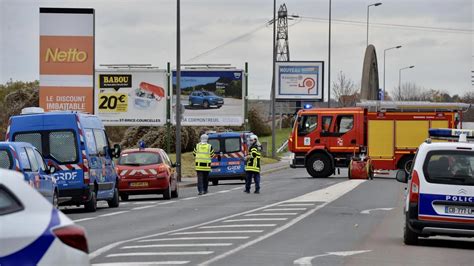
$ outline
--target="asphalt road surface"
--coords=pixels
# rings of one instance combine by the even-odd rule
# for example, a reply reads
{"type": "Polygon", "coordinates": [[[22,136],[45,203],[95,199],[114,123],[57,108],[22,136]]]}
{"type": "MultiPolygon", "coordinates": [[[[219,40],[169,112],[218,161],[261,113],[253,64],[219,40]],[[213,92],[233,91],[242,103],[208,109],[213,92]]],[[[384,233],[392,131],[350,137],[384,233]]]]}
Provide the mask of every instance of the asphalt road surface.
{"type": "Polygon", "coordinates": [[[198,196],[195,187],[182,188],[178,199],[167,201],[156,195],[136,197],[114,209],[107,208],[105,203],[100,203],[101,208],[95,213],[86,213],[78,208],[62,209],[66,214],[87,230],[92,263],[103,265],[114,263],[160,265],[472,265],[474,242],[470,239],[437,237],[422,240],[420,246],[405,246],[402,241],[403,218],[402,213],[402,201],[404,193],[404,185],[397,182],[392,178],[377,178],[371,181],[359,180],[347,180],[345,170],[339,176],[322,179],[311,179],[304,169],[285,169],[262,177],[262,194],[244,194],[242,183],[229,181],[218,186],[210,186],[210,193],[204,196],[198,196]]]}

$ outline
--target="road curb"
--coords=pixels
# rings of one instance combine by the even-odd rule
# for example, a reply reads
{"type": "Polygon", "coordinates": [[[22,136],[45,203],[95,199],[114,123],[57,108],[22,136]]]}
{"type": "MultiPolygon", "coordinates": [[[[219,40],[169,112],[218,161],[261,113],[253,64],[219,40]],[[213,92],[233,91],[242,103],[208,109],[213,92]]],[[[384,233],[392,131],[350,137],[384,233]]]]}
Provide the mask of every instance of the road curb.
{"type": "MultiPolygon", "coordinates": [[[[288,165],[284,165],[279,167],[273,168],[267,170],[263,170],[261,171],[261,175],[265,175],[268,174],[282,170],[289,168],[289,163],[288,165]]],[[[180,183],[179,186],[183,188],[186,187],[194,187],[197,185],[197,181],[194,180],[197,178],[194,178],[192,182],[191,180],[190,183],[185,183],[187,184],[180,183]]]]}

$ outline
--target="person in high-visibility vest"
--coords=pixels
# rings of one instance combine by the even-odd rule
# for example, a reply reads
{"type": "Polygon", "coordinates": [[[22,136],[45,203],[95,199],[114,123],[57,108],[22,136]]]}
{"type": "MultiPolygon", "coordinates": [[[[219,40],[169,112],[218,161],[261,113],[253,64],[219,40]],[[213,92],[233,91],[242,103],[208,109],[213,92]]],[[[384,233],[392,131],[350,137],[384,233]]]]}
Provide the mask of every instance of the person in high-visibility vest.
{"type": "Polygon", "coordinates": [[[255,183],[255,189],[254,193],[260,193],[260,178],[261,156],[261,146],[256,135],[250,135],[250,143],[251,145],[249,149],[249,153],[246,157],[246,164],[245,168],[246,174],[246,181],[245,188],[244,192],[250,193],[251,184],[253,179],[255,183]]]}
{"type": "Polygon", "coordinates": [[[204,133],[200,138],[201,142],[197,144],[193,152],[195,159],[195,168],[197,175],[198,182],[197,185],[199,195],[206,194],[208,193],[208,177],[211,170],[211,160],[214,155],[214,150],[208,142],[208,136],[204,133]]]}

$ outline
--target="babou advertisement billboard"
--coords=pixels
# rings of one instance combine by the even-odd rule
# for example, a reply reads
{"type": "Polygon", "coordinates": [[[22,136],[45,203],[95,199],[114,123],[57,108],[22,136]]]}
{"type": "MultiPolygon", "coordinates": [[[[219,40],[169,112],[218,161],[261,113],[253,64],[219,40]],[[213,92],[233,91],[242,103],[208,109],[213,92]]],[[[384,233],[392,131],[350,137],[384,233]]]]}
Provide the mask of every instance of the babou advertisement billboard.
{"type": "Polygon", "coordinates": [[[40,106],[47,111],[60,110],[72,110],[93,113],[93,92],[94,58],[94,9],[72,8],[40,8],[40,106]]]}
{"type": "Polygon", "coordinates": [[[150,69],[108,69],[96,70],[95,93],[95,114],[99,116],[105,125],[116,126],[132,126],[136,125],[149,126],[155,126],[164,125],[166,122],[168,79],[167,71],[154,68],[150,69]]]}
{"type": "MultiPolygon", "coordinates": [[[[180,84],[181,90],[181,102],[184,108],[182,108],[182,125],[196,126],[200,125],[211,126],[238,126],[242,125],[244,121],[243,114],[244,105],[243,98],[244,78],[243,80],[244,71],[235,69],[217,70],[208,69],[210,70],[185,70],[181,71],[181,80],[180,84]]],[[[172,121],[175,123],[176,99],[176,71],[173,71],[172,121]]]]}
{"type": "Polygon", "coordinates": [[[323,94],[324,62],[320,61],[294,61],[290,62],[277,62],[276,65],[275,82],[276,94],[275,96],[276,100],[300,100],[323,101],[323,94]]]}

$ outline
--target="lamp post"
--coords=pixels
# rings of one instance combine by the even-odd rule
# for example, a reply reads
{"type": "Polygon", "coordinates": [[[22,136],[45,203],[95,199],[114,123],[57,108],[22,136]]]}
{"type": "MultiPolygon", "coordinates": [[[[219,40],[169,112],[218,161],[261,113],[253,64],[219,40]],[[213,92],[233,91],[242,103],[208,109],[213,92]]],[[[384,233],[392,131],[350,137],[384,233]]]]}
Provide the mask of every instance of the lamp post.
{"type": "Polygon", "coordinates": [[[177,24],[176,55],[176,109],[175,107],[176,113],[176,148],[176,153],[177,178],[180,183],[181,180],[181,103],[180,99],[181,95],[180,81],[181,75],[181,62],[180,29],[180,0],[177,0],[177,24]]]}
{"type": "Polygon", "coordinates": [[[369,8],[372,6],[379,6],[383,4],[379,2],[377,3],[375,3],[367,6],[367,34],[366,47],[368,46],[369,32],[369,8]]]}
{"type": "Polygon", "coordinates": [[[276,43],[275,45],[276,39],[276,0],[274,0],[273,3],[273,39],[272,43],[273,47],[272,46],[273,55],[272,70],[273,68],[272,75],[272,86],[271,90],[272,108],[272,158],[276,158],[276,145],[275,140],[276,142],[275,129],[275,114],[276,110],[275,103],[276,102],[275,97],[275,85],[276,55],[276,43]]]}
{"type": "Polygon", "coordinates": [[[394,49],[398,49],[402,47],[403,46],[399,45],[397,46],[388,48],[384,50],[384,62],[383,79],[383,95],[385,100],[385,87],[386,89],[385,80],[385,75],[386,71],[385,73],[386,67],[386,51],[394,49]]]}
{"type": "Polygon", "coordinates": [[[332,6],[331,0],[329,0],[329,22],[328,41],[328,108],[330,108],[330,101],[331,83],[331,41],[331,16],[332,18],[331,11],[331,4],[332,6]]]}
{"type": "Polygon", "coordinates": [[[416,66],[412,65],[410,66],[399,69],[399,96],[398,94],[399,100],[401,100],[401,71],[407,69],[413,68],[416,66]]]}

